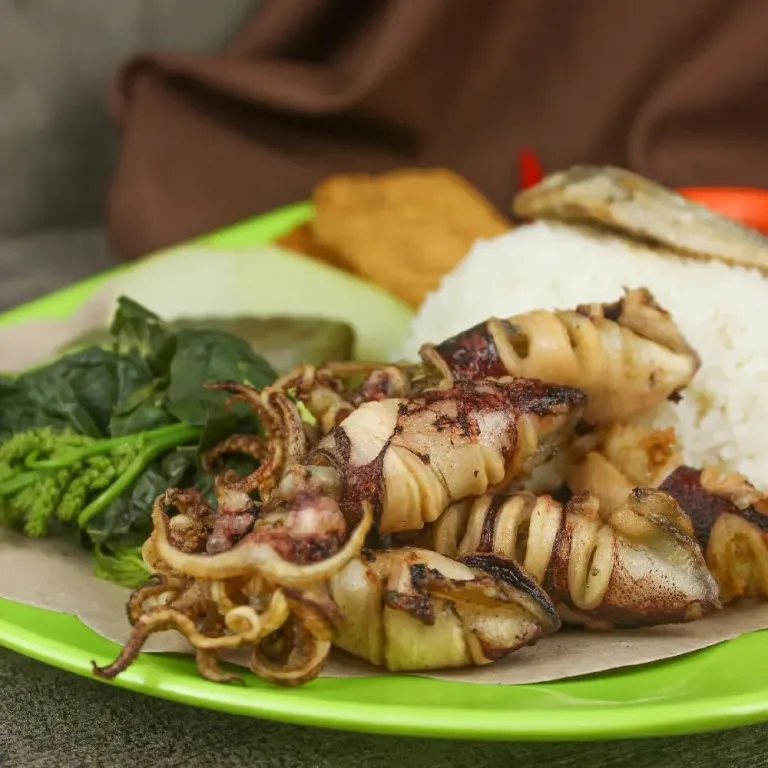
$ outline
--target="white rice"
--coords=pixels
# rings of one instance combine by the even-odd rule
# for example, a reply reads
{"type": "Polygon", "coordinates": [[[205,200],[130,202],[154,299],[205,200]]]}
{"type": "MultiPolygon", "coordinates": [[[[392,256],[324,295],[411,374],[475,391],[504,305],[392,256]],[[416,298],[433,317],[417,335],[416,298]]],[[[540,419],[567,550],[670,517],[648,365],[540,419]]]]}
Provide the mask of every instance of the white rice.
{"type": "Polygon", "coordinates": [[[674,425],[687,462],[695,467],[713,463],[745,475],[760,488],[768,488],[768,280],[757,271],[661,255],[611,235],[591,236],[569,226],[541,222],[521,227],[495,239],[478,242],[458,266],[443,279],[438,289],[427,297],[417,313],[401,355],[406,359],[417,359],[420,344],[440,341],[491,316],[506,317],[535,309],[570,309],[581,303],[614,301],[622,295],[623,287],[648,287],[661,305],[670,312],[685,336],[702,357],[702,366],[677,406],[667,402],[648,418],[655,425],[674,425]]]}

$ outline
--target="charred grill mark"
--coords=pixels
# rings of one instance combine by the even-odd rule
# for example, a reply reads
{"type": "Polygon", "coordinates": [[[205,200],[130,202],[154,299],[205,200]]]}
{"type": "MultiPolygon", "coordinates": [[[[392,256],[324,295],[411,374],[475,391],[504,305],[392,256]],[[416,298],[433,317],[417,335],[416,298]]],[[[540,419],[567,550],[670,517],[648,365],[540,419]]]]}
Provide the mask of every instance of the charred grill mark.
{"type": "Polygon", "coordinates": [[[479,635],[475,634],[475,636],[481,648],[484,657],[489,660],[494,662],[499,661],[509,655],[513,650],[509,648],[498,647],[491,644],[479,635]]]}
{"type": "MultiPolygon", "coordinates": [[[[567,523],[568,515],[564,507],[559,528],[552,546],[549,562],[543,581],[543,586],[547,593],[552,595],[553,599],[559,599],[559,595],[569,596],[567,573],[563,573],[562,567],[558,567],[558,561],[562,559],[563,553],[570,553],[572,538],[572,530],[567,523]]],[[[577,497],[572,496],[571,501],[577,497]]]]}
{"type": "Polygon", "coordinates": [[[768,533],[768,516],[751,506],[744,510],[738,510],[738,507],[736,513],[748,522],[756,527],[763,533],[768,533]]]}
{"type": "Polygon", "coordinates": [[[667,492],[679,503],[692,522],[696,538],[704,549],[707,546],[712,528],[718,517],[724,513],[732,512],[735,508],[729,501],[720,497],[713,497],[704,490],[700,483],[701,471],[688,466],[681,466],[668,476],[660,486],[660,490],[667,492]]]}
{"type": "Polygon", "coordinates": [[[618,322],[624,311],[624,300],[623,298],[614,303],[603,305],[603,314],[606,319],[614,322],[618,322]]]}
{"type": "Polygon", "coordinates": [[[574,428],[574,434],[579,437],[584,436],[591,434],[595,431],[595,425],[583,419],[579,419],[574,428]]]}
{"type": "Polygon", "coordinates": [[[486,321],[478,324],[469,329],[446,340],[435,347],[435,351],[445,362],[455,381],[470,381],[488,377],[500,377],[508,374],[499,356],[498,351],[486,321]]]}
{"type": "Polygon", "coordinates": [[[560,487],[551,492],[550,496],[555,501],[564,506],[570,501],[573,495],[567,483],[563,483],[560,487]]]}
{"type": "Polygon", "coordinates": [[[683,397],[683,389],[677,389],[672,392],[668,397],[668,401],[676,404],[682,401],[683,397]]]}
{"type": "Polygon", "coordinates": [[[742,510],[729,500],[715,494],[708,493],[700,483],[701,471],[688,466],[681,466],[668,476],[660,486],[660,490],[664,491],[674,498],[691,520],[697,539],[703,548],[707,547],[712,529],[718,518],[723,514],[731,514],[741,517],[763,533],[768,533],[768,517],[752,507],[742,510]]]}
{"type": "Polygon", "coordinates": [[[478,545],[478,552],[493,552],[494,538],[496,523],[502,507],[508,498],[500,494],[495,494],[492,499],[487,512],[484,518],[478,545]]]}
{"type": "Polygon", "coordinates": [[[480,435],[480,431],[477,419],[477,409],[473,407],[474,404],[465,397],[457,402],[457,422],[463,435],[470,441],[476,440],[480,435]]]}
{"type": "Polygon", "coordinates": [[[563,413],[586,403],[586,393],[579,388],[549,384],[539,379],[509,378],[503,381],[487,381],[477,384],[458,383],[453,389],[433,393],[449,397],[460,403],[466,403],[477,411],[496,409],[510,410],[516,413],[532,413],[541,417],[552,413],[563,413]]]}
{"type": "Polygon", "coordinates": [[[336,427],[332,432],[337,449],[342,459],[347,466],[349,464],[351,457],[351,441],[346,431],[341,427],[336,427]]]}
{"type": "Polygon", "coordinates": [[[524,412],[542,416],[555,412],[565,412],[586,403],[586,393],[578,388],[552,385],[537,379],[524,379],[513,382],[516,387],[511,390],[513,396],[511,401],[515,409],[524,412]]]}
{"type": "Polygon", "coordinates": [[[493,554],[474,554],[458,557],[457,561],[471,568],[479,570],[487,574],[493,578],[529,596],[545,611],[550,619],[557,627],[561,623],[555,607],[549,596],[532,578],[525,574],[515,561],[493,554]]]}
{"type": "Polygon", "coordinates": [[[374,516],[376,520],[380,519],[384,502],[384,473],[383,469],[384,459],[391,443],[391,437],[384,445],[379,453],[372,461],[365,465],[347,468],[348,475],[341,505],[346,517],[348,513],[353,511],[364,501],[369,501],[373,506],[374,516]]]}
{"type": "Polygon", "coordinates": [[[306,564],[320,562],[336,553],[341,545],[341,540],[335,535],[317,535],[316,537],[296,539],[286,535],[281,535],[281,531],[275,531],[273,535],[260,536],[259,540],[270,545],[284,560],[297,564],[306,564]]]}
{"type": "Polygon", "coordinates": [[[401,610],[411,615],[418,620],[426,625],[434,625],[435,619],[433,608],[429,596],[425,595],[405,595],[393,590],[388,590],[384,592],[384,601],[387,606],[396,610],[401,610]]]}
{"type": "MultiPolygon", "coordinates": [[[[431,625],[435,623],[434,607],[430,595],[421,593],[411,594],[400,593],[395,590],[385,590],[384,595],[384,603],[393,609],[405,611],[427,625],[431,625]]],[[[427,567],[423,564],[413,564],[408,568],[411,582],[418,591],[427,578],[427,567]]]]}

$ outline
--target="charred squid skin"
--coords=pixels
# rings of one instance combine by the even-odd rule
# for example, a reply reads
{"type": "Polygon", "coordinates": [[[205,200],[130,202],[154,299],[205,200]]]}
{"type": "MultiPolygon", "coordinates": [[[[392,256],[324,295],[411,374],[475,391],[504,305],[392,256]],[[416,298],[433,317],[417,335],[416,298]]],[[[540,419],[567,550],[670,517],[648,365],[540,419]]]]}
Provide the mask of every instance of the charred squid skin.
{"type": "MultiPolygon", "coordinates": [[[[708,569],[702,553],[692,534],[690,522],[672,496],[656,489],[635,489],[625,504],[610,514],[605,524],[597,515],[598,501],[586,493],[574,497],[565,508],[564,523],[553,550],[545,585],[557,604],[562,607],[564,619],[578,622],[595,629],[628,628],[683,623],[698,619],[721,608],[717,584],[708,569]],[[595,565],[589,565],[584,578],[602,581],[602,598],[590,609],[576,599],[572,581],[574,542],[587,531],[590,539],[590,526],[596,526],[591,536],[592,542],[581,555],[594,557],[595,565]],[[609,527],[613,533],[610,539],[602,542],[604,556],[609,559],[597,565],[601,539],[609,527]]],[[[587,591],[580,600],[589,600],[587,591]]]]}
{"type": "Polygon", "coordinates": [[[702,546],[707,548],[714,525],[722,514],[732,514],[738,516],[754,527],[762,534],[768,534],[768,512],[763,512],[751,505],[741,509],[728,498],[707,491],[701,483],[702,470],[683,465],[670,474],[660,485],[660,489],[668,493],[675,498],[692,521],[696,536],[702,546]]]}
{"type": "Polygon", "coordinates": [[[708,566],[718,582],[723,603],[727,604],[740,598],[768,598],[768,495],[759,493],[740,475],[720,476],[716,473],[683,465],[674,470],[659,487],[675,498],[691,519],[696,536],[704,550],[708,566]]]}
{"type": "Polygon", "coordinates": [[[308,462],[333,467],[341,479],[340,507],[344,509],[366,499],[373,505],[379,532],[383,535],[418,530],[435,519],[456,501],[483,494],[496,485],[525,474],[555,453],[562,444],[570,440],[586,404],[586,395],[577,388],[546,384],[542,381],[507,377],[500,380],[460,382],[448,389],[427,390],[418,398],[382,400],[363,404],[310,451],[308,462]]]}
{"type": "Polygon", "coordinates": [[[548,594],[536,581],[531,575],[526,573],[522,567],[512,559],[500,556],[494,553],[478,553],[474,554],[459,556],[457,561],[471,568],[487,573],[493,579],[506,584],[526,595],[533,601],[538,604],[547,617],[551,626],[557,631],[561,626],[561,619],[553,602],[548,594]]]}
{"type": "Polygon", "coordinates": [[[464,563],[428,550],[406,547],[398,549],[365,553],[330,580],[330,594],[340,608],[342,619],[335,624],[334,645],[391,671],[412,672],[429,669],[452,668],[489,664],[556,631],[560,625],[553,604],[517,566],[500,558],[479,557],[464,563]]]}
{"type": "Polygon", "coordinates": [[[700,548],[692,535],[692,526],[677,502],[668,494],[655,489],[636,489],[620,508],[600,514],[598,498],[586,493],[572,498],[564,507],[549,496],[521,493],[508,495],[487,494],[467,506],[455,505],[445,526],[439,520],[432,528],[432,544],[439,551],[455,553],[459,561],[465,555],[494,554],[519,561],[552,599],[565,623],[582,625],[595,629],[649,626],[690,621],[720,608],[717,584],[709,571],[700,548]]]}
{"type": "Polygon", "coordinates": [[[602,445],[572,466],[567,480],[573,491],[588,489],[608,508],[619,506],[631,493],[631,487],[639,484],[658,488],[676,500],[690,524],[687,534],[695,538],[703,550],[707,566],[719,585],[721,602],[725,605],[739,598],[768,598],[768,494],[759,491],[742,475],[720,471],[713,467],[695,468],[685,465],[673,429],[649,429],[635,425],[614,425],[603,437],[602,445]]]}
{"type": "Polygon", "coordinates": [[[492,329],[494,323],[503,321],[489,319],[451,337],[436,345],[429,344],[422,346],[421,355],[424,360],[438,369],[443,377],[456,381],[471,381],[486,378],[499,378],[510,375],[500,356],[492,329]]]}
{"type": "Polygon", "coordinates": [[[540,310],[505,319],[492,317],[438,344],[424,344],[419,351],[424,367],[436,377],[448,382],[464,381],[513,375],[542,378],[551,382],[583,387],[592,399],[586,415],[589,421],[603,423],[623,420],[666,399],[676,399],[701,365],[700,358],[683,337],[670,315],[657,304],[647,289],[635,289],[613,304],[581,305],[572,310],[551,312],[540,310]]]}
{"type": "Polygon", "coordinates": [[[668,399],[676,401],[702,363],[698,355],[681,334],[670,314],[661,307],[646,288],[627,290],[622,298],[613,303],[581,305],[569,311],[534,311],[506,319],[492,317],[438,343],[425,343],[419,350],[420,363],[379,364],[375,363],[330,363],[323,368],[301,367],[279,380],[277,386],[287,390],[293,388],[318,421],[325,435],[361,404],[381,399],[415,397],[434,387],[446,388],[456,383],[513,376],[538,377],[551,382],[582,387],[597,396],[588,413],[588,422],[614,422],[668,399]],[[367,373],[361,385],[348,389],[349,375],[367,373]]]}

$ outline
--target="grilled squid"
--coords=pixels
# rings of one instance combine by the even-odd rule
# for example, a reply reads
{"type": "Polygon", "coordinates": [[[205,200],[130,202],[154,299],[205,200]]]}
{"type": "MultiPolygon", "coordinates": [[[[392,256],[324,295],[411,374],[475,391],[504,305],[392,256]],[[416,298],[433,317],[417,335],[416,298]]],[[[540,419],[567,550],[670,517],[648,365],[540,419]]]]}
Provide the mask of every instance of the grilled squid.
{"type": "Polygon", "coordinates": [[[336,609],[321,590],[290,591],[282,588],[274,589],[257,576],[247,575],[221,580],[190,579],[168,570],[156,572],[149,583],[135,591],[129,599],[128,613],[133,629],[119,656],[104,668],[93,663],[93,673],[100,678],[113,679],[131,665],[148,639],[155,633],[174,630],[181,634],[194,650],[199,674],[214,682],[240,682],[240,676],[223,670],[219,664],[221,655],[235,651],[248,651],[250,670],[269,682],[284,685],[299,685],[316,677],[322,669],[330,652],[332,631],[329,618],[336,609]]]}
{"type": "Polygon", "coordinates": [[[344,492],[356,498],[366,498],[374,505],[378,530],[385,534],[417,530],[436,519],[453,503],[503,486],[549,459],[572,435],[587,400],[581,390],[544,384],[538,380],[507,379],[459,383],[448,389],[427,390],[419,398],[382,400],[365,403],[317,443],[308,456],[310,463],[335,469],[344,492]]]}
{"type": "Polygon", "coordinates": [[[577,494],[588,492],[599,499],[603,508],[614,508],[624,503],[634,488],[657,488],[668,475],[682,463],[682,456],[673,428],[651,430],[635,425],[612,425],[602,436],[598,446],[570,463],[566,472],[566,482],[572,493],[577,494]]]}
{"type": "Polygon", "coordinates": [[[725,605],[739,598],[768,598],[768,495],[759,491],[743,476],[735,473],[722,473],[712,468],[696,469],[682,464],[661,482],[661,488],[677,500],[691,519],[698,539],[704,549],[707,564],[720,586],[721,599],[725,605]]]}
{"type": "Polygon", "coordinates": [[[252,669],[268,679],[282,682],[303,681],[318,673],[327,643],[332,601],[317,601],[328,581],[359,555],[375,517],[382,532],[419,529],[458,500],[482,493],[543,462],[569,437],[584,407],[585,395],[578,390],[520,379],[462,383],[453,388],[427,391],[419,398],[371,402],[360,407],[310,450],[297,406],[279,389],[258,390],[231,383],[215,385],[247,401],[261,418],[268,446],[260,467],[244,479],[228,471],[217,476],[217,510],[210,509],[199,492],[171,489],[156,499],[152,514],[153,531],[142,550],[149,569],[185,586],[175,597],[165,599],[161,610],[143,612],[120,659],[99,674],[115,675],[130,662],[151,632],[178,628],[201,654],[205,664],[214,664],[207,651],[253,645],[252,669]],[[251,629],[234,630],[218,605],[245,590],[246,606],[237,615],[248,614],[251,629]],[[279,629],[283,652],[264,655],[264,645],[279,629]],[[214,634],[227,627],[226,640],[200,639],[210,615],[214,634]],[[217,597],[208,591],[219,583],[217,597]],[[212,613],[209,596],[218,606],[212,613]],[[242,639],[230,639],[232,631],[242,639]]]}
{"type": "Polygon", "coordinates": [[[333,632],[333,645],[391,671],[413,671],[489,664],[560,629],[560,621],[554,606],[547,595],[522,568],[509,559],[490,554],[469,554],[456,560],[422,549],[405,548],[393,550],[365,552],[363,557],[352,561],[330,581],[330,594],[341,611],[333,632]]]}
{"type": "Polygon", "coordinates": [[[415,671],[489,664],[560,629],[560,621],[552,601],[516,563],[494,555],[470,555],[456,562],[433,552],[411,549],[379,552],[363,551],[328,582],[303,589],[265,589],[265,580],[246,571],[222,580],[194,580],[177,574],[155,559],[152,564],[157,570],[153,581],[131,594],[127,611],[134,630],[117,660],[105,667],[94,666],[95,675],[113,679],[132,663],[151,634],[168,630],[178,631],[194,649],[199,674],[213,682],[237,682],[241,678],[220,668],[220,655],[247,649],[250,670],[271,683],[296,686],[316,678],[326,663],[333,644],[390,671],[415,671]]]}
{"type": "Polygon", "coordinates": [[[416,396],[426,387],[445,386],[457,382],[509,376],[526,377],[585,390],[589,398],[584,419],[598,425],[621,422],[668,399],[676,399],[697,372],[701,360],[682,335],[670,315],[657,304],[647,288],[630,290],[616,303],[583,305],[569,311],[533,311],[505,319],[491,318],[438,344],[424,344],[420,350],[421,364],[385,365],[370,363],[336,363],[321,368],[303,367],[285,376],[277,385],[294,390],[317,420],[322,432],[327,432],[363,402],[379,399],[416,396]],[[344,383],[358,375],[364,379],[352,389],[344,383]]]}
{"type": "Polygon", "coordinates": [[[470,552],[491,552],[517,560],[553,599],[564,622],[600,629],[638,627],[692,621],[719,608],[718,589],[695,539],[692,524],[674,498],[658,489],[635,489],[620,507],[602,511],[597,497],[585,494],[574,497],[564,506],[550,497],[523,493],[510,496],[488,494],[450,509],[429,530],[426,544],[441,553],[459,558],[470,552]]]}
{"type": "Polygon", "coordinates": [[[674,398],[690,381],[700,366],[699,357],[683,337],[670,315],[657,304],[647,289],[629,290],[617,303],[584,305],[568,311],[533,311],[503,320],[492,318],[438,345],[425,344],[420,353],[424,362],[452,381],[506,375],[530,377],[582,389],[590,396],[585,416],[587,421],[603,424],[626,420],[631,415],[648,410],[667,399],[674,398]]]}
{"type": "Polygon", "coordinates": [[[720,586],[722,603],[727,604],[738,598],[768,598],[768,495],[758,490],[742,474],[724,473],[713,467],[695,468],[685,465],[672,428],[653,430],[633,425],[618,425],[611,428],[600,445],[570,467],[567,480],[570,490],[575,493],[587,491],[599,498],[604,508],[612,508],[622,503],[636,486],[660,488],[675,498],[691,520],[696,537],[704,551],[707,564],[720,586]]]}
{"type": "Polygon", "coordinates": [[[150,545],[177,571],[196,577],[206,574],[214,578],[227,578],[232,570],[240,572],[247,552],[253,570],[276,582],[297,584],[326,578],[359,550],[360,539],[374,516],[380,533],[416,530],[439,517],[451,504],[506,484],[549,459],[573,434],[587,399],[580,390],[524,379],[506,379],[495,381],[462,382],[449,389],[427,390],[419,398],[373,401],[362,405],[309,450],[298,410],[279,389],[258,392],[243,384],[216,385],[246,400],[261,417],[270,441],[270,455],[252,475],[242,479],[220,476],[219,512],[204,509],[185,514],[182,525],[157,511],[150,545]],[[199,534],[200,520],[212,521],[204,553],[171,538],[173,529],[199,534]],[[239,548],[237,557],[228,551],[240,539],[248,546],[239,548]],[[258,489],[264,504],[258,508],[250,495],[258,489]]]}

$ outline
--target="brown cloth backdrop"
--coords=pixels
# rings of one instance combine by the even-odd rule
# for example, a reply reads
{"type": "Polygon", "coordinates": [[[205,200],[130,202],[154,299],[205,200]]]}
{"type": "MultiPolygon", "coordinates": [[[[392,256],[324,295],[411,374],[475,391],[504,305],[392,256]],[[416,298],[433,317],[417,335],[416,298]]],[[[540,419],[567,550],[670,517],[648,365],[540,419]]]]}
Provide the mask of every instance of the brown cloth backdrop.
{"type": "Polygon", "coordinates": [[[768,186],[768,0],[266,0],[229,49],[217,55],[147,54],[128,62],[117,76],[112,96],[113,111],[123,130],[123,146],[110,195],[109,222],[114,248],[128,259],[287,203],[307,198],[316,182],[332,172],[379,171],[405,165],[447,166],[469,178],[505,212],[516,189],[518,151],[530,145],[551,171],[577,163],[613,163],[634,169],[669,185],[724,184],[768,186]]]}

